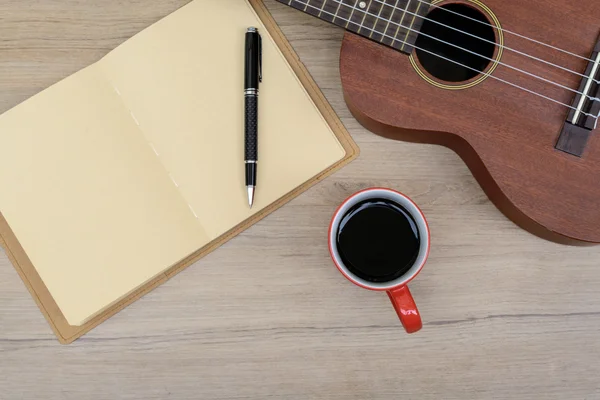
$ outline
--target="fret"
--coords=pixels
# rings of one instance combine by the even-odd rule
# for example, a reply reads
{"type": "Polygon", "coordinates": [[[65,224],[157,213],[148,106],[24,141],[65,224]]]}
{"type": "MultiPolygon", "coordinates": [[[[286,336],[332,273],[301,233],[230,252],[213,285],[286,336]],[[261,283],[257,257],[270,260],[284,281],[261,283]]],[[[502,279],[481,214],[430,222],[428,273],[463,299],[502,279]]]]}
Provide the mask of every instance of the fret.
{"type": "Polygon", "coordinates": [[[388,5],[386,5],[385,9],[387,13],[384,13],[385,25],[385,27],[382,32],[383,33],[381,42],[388,45],[392,45],[392,38],[395,32],[396,25],[391,23],[394,19],[397,13],[402,11],[401,5],[404,3],[399,0],[393,0],[393,2],[388,5]]]}
{"type": "Polygon", "coordinates": [[[355,33],[357,33],[365,37],[369,37],[369,35],[372,31],[372,27],[375,21],[375,17],[373,15],[373,8],[376,3],[377,5],[377,0],[359,0],[352,10],[353,12],[351,19],[352,22],[347,29],[355,33]],[[364,7],[360,7],[362,3],[364,7]]]}
{"type": "Polygon", "coordinates": [[[326,4],[326,0],[321,0],[322,4],[319,10],[319,12],[317,16],[318,18],[322,18],[323,11],[326,4]]]}
{"type": "MultiPolygon", "coordinates": [[[[362,15],[362,17],[359,28],[358,27],[357,33],[360,34],[363,29],[366,20],[368,24],[368,20],[367,17],[371,16],[369,11],[373,2],[373,0],[368,0],[368,3],[366,7],[362,8],[361,9],[360,11],[362,15]]],[[[368,34],[369,30],[369,25],[367,25],[367,29],[366,31],[368,34]]]]}
{"type": "Polygon", "coordinates": [[[334,11],[333,23],[337,25],[339,24],[339,22],[335,20],[338,18],[340,9],[342,7],[342,3],[340,0],[338,4],[337,4],[335,12],[334,11]]]}
{"type": "Polygon", "coordinates": [[[385,9],[390,8],[385,4],[385,0],[380,3],[378,2],[374,7],[374,11],[376,11],[376,17],[373,17],[374,23],[372,27],[373,29],[369,34],[369,38],[380,42],[384,36],[378,32],[383,32],[383,26],[385,22],[384,19],[384,13],[385,9]],[[382,26],[378,28],[378,24],[382,26]]]}
{"type": "Polygon", "coordinates": [[[328,22],[333,22],[333,16],[327,13],[327,6],[329,2],[330,1],[325,0],[321,0],[321,6],[317,15],[317,17],[324,20],[328,22]]]}
{"type": "Polygon", "coordinates": [[[314,9],[312,8],[313,6],[309,4],[310,2],[310,0],[303,0],[307,3],[304,6],[304,7],[303,11],[307,11],[307,9],[309,6],[309,5],[311,6],[309,10],[310,10],[314,9]]]}
{"type": "Polygon", "coordinates": [[[423,21],[419,13],[421,11],[422,1],[414,0],[407,7],[408,11],[406,20],[404,24],[405,28],[405,33],[402,40],[404,42],[400,50],[405,52],[412,53],[413,48],[410,44],[415,42],[421,25],[423,21]]]}
{"type": "Polygon", "coordinates": [[[333,17],[325,11],[327,11],[326,5],[330,2],[327,0],[299,0],[305,3],[306,11],[309,14],[315,16],[328,22],[333,22],[333,17]]]}
{"type": "Polygon", "coordinates": [[[326,14],[322,13],[322,11],[328,0],[286,0],[286,3],[292,7],[305,12],[308,14],[324,19],[329,22],[332,21],[322,17],[326,14]],[[321,16],[318,15],[321,13],[321,16]]]}
{"type": "Polygon", "coordinates": [[[290,6],[294,8],[299,10],[304,11],[305,4],[308,2],[304,1],[288,0],[285,0],[285,3],[290,6]]]}
{"type": "Polygon", "coordinates": [[[325,0],[325,6],[321,14],[321,19],[331,22],[339,26],[339,22],[337,19],[339,16],[339,10],[342,5],[341,1],[335,0],[325,0]]]}
{"type": "MultiPolygon", "coordinates": [[[[413,21],[412,26],[413,31],[412,32],[413,38],[408,41],[412,43],[416,43],[417,38],[420,31],[422,27],[426,17],[429,11],[429,1],[425,2],[420,2],[417,11],[417,15],[415,21],[413,21]]],[[[409,47],[411,47],[410,51],[412,52],[414,49],[413,45],[409,47]]]]}
{"type": "Polygon", "coordinates": [[[415,15],[419,8],[421,3],[416,0],[408,4],[407,9],[407,14],[405,22],[403,25],[406,27],[404,35],[401,35],[402,39],[402,45],[401,50],[405,50],[412,25],[414,23],[415,15]]]}
{"type": "Polygon", "coordinates": [[[414,45],[423,22],[423,18],[429,11],[429,0],[276,0],[282,3],[358,34],[364,37],[409,54],[414,50],[414,45]]]}
{"type": "Polygon", "coordinates": [[[350,14],[345,24],[345,28],[350,30],[356,33],[362,23],[362,15],[361,11],[359,7],[360,0],[351,0],[347,3],[342,0],[345,4],[341,7],[347,6],[345,7],[350,7],[350,14]]]}
{"type": "Polygon", "coordinates": [[[354,9],[358,7],[359,0],[327,0],[337,4],[335,15],[336,15],[335,24],[341,27],[346,28],[350,30],[354,30],[355,25],[349,22],[354,20],[355,14],[354,9]]]}
{"type": "Polygon", "coordinates": [[[322,3],[326,0],[299,0],[298,2],[301,6],[301,10],[309,14],[314,16],[318,16],[318,14],[322,5],[322,3]]]}
{"type": "Polygon", "coordinates": [[[372,39],[374,35],[380,39],[380,35],[375,32],[375,27],[381,16],[379,16],[384,4],[382,0],[373,0],[365,9],[365,17],[363,23],[363,28],[361,33],[366,37],[372,39]]]}
{"type": "Polygon", "coordinates": [[[391,46],[399,49],[400,50],[404,50],[404,43],[402,39],[398,39],[401,34],[405,32],[405,20],[408,13],[407,12],[412,2],[418,2],[418,0],[409,0],[404,6],[401,14],[401,18],[396,23],[396,27],[392,36],[393,37],[392,41],[391,46]]]}

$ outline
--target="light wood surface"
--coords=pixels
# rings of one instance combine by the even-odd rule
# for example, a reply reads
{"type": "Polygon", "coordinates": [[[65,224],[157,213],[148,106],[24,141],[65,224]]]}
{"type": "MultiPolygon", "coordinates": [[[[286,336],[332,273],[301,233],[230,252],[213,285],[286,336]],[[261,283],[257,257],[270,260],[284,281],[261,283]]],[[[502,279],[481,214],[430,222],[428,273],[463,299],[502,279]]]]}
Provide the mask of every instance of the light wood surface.
{"type": "MultiPolygon", "coordinates": [[[[4,253],[0,253],[0,399],[325,399],[508,399],[600,399],[600,248],[570,248],[546,242],[518,229],[492,206],[458,157],[445,148],[392,142],[375,136],[358,125],[349,114],[342,98],[338,68],[342,31],[279,4],[265,0],[302,59],[363,150],[360,159],[254,227],[70,346],[60,346],[4,253]],[[404,334],[385,295],[358,289],[343,279],[330,262],[326,244],[327,224],[337,205],[353,192],[371,186],[388,186],[412,196],[429,218],[434,243],[429,263],[411,287],[424,318],[424,331],[412,336],[404,334]]],[[[60,79],[93,62],[132,35],[182,5],[186,0],[85,1],[73,0],[7,0],[0,3],[0,111],[5,111],[60,79]]]]}

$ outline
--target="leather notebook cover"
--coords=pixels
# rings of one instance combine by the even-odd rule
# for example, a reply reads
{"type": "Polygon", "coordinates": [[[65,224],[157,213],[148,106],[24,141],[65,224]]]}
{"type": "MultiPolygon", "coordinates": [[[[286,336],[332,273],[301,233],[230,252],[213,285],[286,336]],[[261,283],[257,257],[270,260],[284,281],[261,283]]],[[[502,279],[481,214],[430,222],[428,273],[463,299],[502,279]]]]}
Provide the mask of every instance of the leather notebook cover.
{"type": "Polygon", "coordinates": [[[195,0],[122,44],[98,62],[60,82],[0,116],[0,243],[62,343],[70,343],[358,156],[357,147],[260,0],[195,0]],[[253,210],[248,209],[243,166],[243,62],[244,34],[248,26],[257,26],[263,35],[264,57],[264,80],[261,86],[259,185],[253,210]]]}

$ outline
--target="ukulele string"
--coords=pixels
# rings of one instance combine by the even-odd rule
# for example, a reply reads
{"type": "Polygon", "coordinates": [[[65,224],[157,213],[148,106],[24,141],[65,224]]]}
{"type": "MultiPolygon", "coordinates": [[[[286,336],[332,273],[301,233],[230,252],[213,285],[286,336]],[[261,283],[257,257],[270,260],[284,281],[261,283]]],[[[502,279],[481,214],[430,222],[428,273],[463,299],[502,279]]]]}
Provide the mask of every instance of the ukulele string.
{"type": "MultiPolygon", "coordinates": [[[[372,0],[383,5],[382,8],[386,6],[392,8],[394,12],[398,10],[424,20],[474,38],[493,45],[496,47],[510,51],[523,56],[551,66],[581,77],[593,80],[596,83],[600,83],[600,81],[589,76],[543,59],[523,52],[507,46],[498,44],[494,41],[489,40],[468,32],[459,29],[427,17],[421,16],[416,13],[406,9],[388,4],[380,0],[372,0]]],[[[377,16],[354,6],[351,6],[337,0],[333,0],[333,1],[345,6],[368,14],[386,22],[387,20],[379,16],[377,16]]],[[[482,22],[474,18],[464,16],[465,18],[480,22],[483,24],[491,26],[502,32],[510,32],[503,29],[500,29],[488,23],[482,22]]],[[[438,6],[438,8],[462,16],[462,14],[438,6]]],[[[594,62],[595,61],[581,56],[578,57],[588,61],[594,62]]],[[[426,0],[416,0],[418,1],[429,5],[426,0]]],[[[421,35],[431,37],[422,32],[417,32],[421,35]]],[[[400,25],[404,28],[416,31],[416,30],[400,25]]],[[[398,24],[392,21],[389,21],[397,26],[398,24]]],[[[568,52],[568,54],[576,54],[568,52]]],[[[535,39],[529,39],[533,41],[535,39]]],[[[477,53],[472,53],[477,55],[477,53]]]]}
{"type": "MultiPolygon", "coordinates": [[[[436,53],[411,44],[405,41],[400,40],[371,28],[365,27],[362,28],[403,44],[408,45],[418,50],[425,52],[434,56],[445,60],[449,62],[491,78],[511,86],[547,100],[572,110],[577,110],[577,108],[545,95],[511,82],[495,76],[487,72],[483,72],[471,67],[436,53]]],[[[362,26],[361,24],[338,16],[332,13],[309,4],[309,3],[298,0],[291,1],[298,3],[304,6],[310,7],[323,13],[330,15],[347,22],[358,26],[362,26]]],[[[600,119],[600,115],[594,115],[581,111],[581,114],[585,115],[596,120],[600,119]]]]}
{"type": "Polygon", "coordinates": [[[411,27],[402,25],[401,23],[396,23],[390,20],[385,19],[376,15],[352,6],[344,4],[342,1],[334,0],[333,1],[357,11],[362,12],[366,15],[374,16],[379,19],[412,32],[416,32],[421,36],[427,37],[431,39],[447,45],[489,61],[524,74],[547,83],[561,88],[579,95],[581,95],[593,101],[599,99],[593,96],[585,94],[579,91],[535,74],[494,59],[480,54],[474,51],[467,49],[455,44],[425,33],[423,32],[419,32],[415,29],[411,27]]]}
{"type": "MultiPolygon", "coordinates": [[[[423,3],[431,7],[437,8],[449,13],[465,18],[483,25],[489,26],[498,31],[504,32],[509,34],[523,39],[549,48],[581,59],[590,62],[594,62],[595,60],[586,57],[561,48],[540,41],[520,34],[512,31],[501,28],[487,22],[482,21],[475,18],[464,15],[460,13],[443,7],[443,5],[431,4],[426,0],[416,0],[420,3],[423,3]]],[[[510,50],[507,46],[506,48],[510,50]]],[[[527,54],[522,54],[527,56],[527,54]]],[[[543,60],[539,60],[543,62],[543,60]]]]}
{"type": "MultiPolygon", "coordinates": [[[[439,42],[456,48],[460,50],[474,55],[503,66],[514,70],[534,78],[585,97],[593,101],[600,100],[596,97],[585,94],[579,91],[537,75],[521,69],[485,56],[473,51],[464,48],[436,37],[419,31],[417,34],[430,38],[439,42]]],[[[370,15],[379,19],[410,31],[417,32],[417,30],[411,27],[405,26],[380,17],[355,7],[345,4],[341,1],[337,0],[332,0],[335,2],[346,7],[350,8],[355,11],[361,12],[366,15],[370,15]]],[[[364,29],[361,24],[360,26],[364,29]]]]}

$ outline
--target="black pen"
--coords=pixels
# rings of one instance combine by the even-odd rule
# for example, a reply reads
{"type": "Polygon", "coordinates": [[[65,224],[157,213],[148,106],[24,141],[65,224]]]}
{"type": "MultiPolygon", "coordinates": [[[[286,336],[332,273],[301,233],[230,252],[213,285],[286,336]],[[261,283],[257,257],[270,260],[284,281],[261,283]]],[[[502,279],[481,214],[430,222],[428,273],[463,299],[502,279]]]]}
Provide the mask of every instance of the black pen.
{"type": "Polygon", "coordinates": [[[252,27],[246,31],[245,52],[245,89],[244,93],[245,97],[245,172],[249,206],[253,206],[257,180],[258,146],[258,115],[259,83],[262,82],[262,39],[257,29],[252,27]]]}

